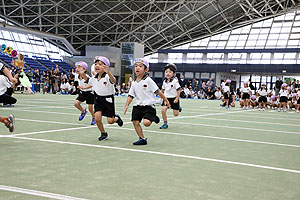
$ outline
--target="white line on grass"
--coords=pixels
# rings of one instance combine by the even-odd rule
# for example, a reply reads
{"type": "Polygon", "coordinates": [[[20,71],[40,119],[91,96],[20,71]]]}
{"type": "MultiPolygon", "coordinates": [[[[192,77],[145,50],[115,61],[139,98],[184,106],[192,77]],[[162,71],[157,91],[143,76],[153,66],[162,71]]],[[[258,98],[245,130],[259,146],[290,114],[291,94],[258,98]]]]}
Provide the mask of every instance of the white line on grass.
{"type": "Polygon", "coordinates": [[[271,122],[255,121],[240,120],[228,119],[212,118],[203,117],[199,117],[199,118],[207,120],[217,120],[222,121],[237,122],[245,122],[249,123],[264,124],[276,125],[289,126],[295,126],[300,127],[300,125],[298,124],[291,124],[279,123],[271,122]]]}
{"type": "Polygon", "coordinates": [[[16,118],[16,120],[25,121],[35,122],[46,123],[61,124],[65,125],[69,125],[84,126],[90,126],[88,125],[76,123],[61,122],[51,121],[40,120],[28,119],[16,118]]]}
{"type": "Polygon", "coordinates": [[[161,152],[152,151],[135,149],[125,148],[110,146],[97,145],[80,143],[61,141],[54,140],[40,139],[35,138],[19,137],[13,137],[17,139],[36,141],[47,142],[52,143],[65,144],[81,146],[91,147],[109,149],[125,151],[134,152],[144,153],[148,154],[161,155],[175,157],[191,159],[208,161],[222,163],[235,165],[251,167],[280,171],[292,173],[300,174],[300,171],[291,169],[281,168],[269,166],[259,165],[255,164],[247,163],[232,161],[216,159],[203,157],[178,154],[161,152]]]}
{"type": "Polygon", "coordinates": [[[27,194],[35,196],[45,197],[54,199],[65,200],[87,200],[85,199],[69,196],[52,193],[45,192],[34,190],[27,189],[23,188],[7,186],[3,185],[0,185],[0,190],[15,192],[20,193],[27,194]]]}
{"type": "MultiPolygon", "coordinates": [[[[289,147],[300,148],[300,146],[298,145],[287,144],[281,143],[267,142],[255,140],[250,140],[240,139],[221,137],[213,136],[201,135],[191,134],[187,134],[175,132],[170,132],[160,131],[150,130],[144,129],[143,132],[157,133],[161,134],[174,135],[190,137],[196,137],[213,139],[222,140],[234,141],[241,142],[252,143],[259,144],[263,144],[272,145],[289,147]]],[[[117,129],[134,131],[136,130],[131,128],[115,127],[108,127],[106,128],[117,129]]]]}
{"type": "Polygon", "coordinates": [[[203,126],[219,128],[227,128],[232,129],[249,130],[257,131],[268,132],[273,132],[280,133],[293,134],[300,135],[300,132],[283,131],[278,130],[262,129],[254,128],[242,127],[238,127],[222,125],[217,125],[205,124],[193,123],[181,122],[177,122],[179,121],[175,122],[171,121],[170,123],[182,124],[184,125],[203,126]]]}
{"type": "MultiPolygon", "coordinates": [[[[262,119],[269,119],[273,121],[274,121],[274,119],[273,117],[260,116],[256,115],[257,116],[247,115],[243,115],[237,114],[236,116],[251,118],[262,119]]],[[[295,119],[288,117],[290,118],[286,118],[282,117],[283,118],[279,118],[275,119],[276,122],[276,120],[279,121],[285,120],[292,121],[299,121],[299,119],[295,119]]]]}

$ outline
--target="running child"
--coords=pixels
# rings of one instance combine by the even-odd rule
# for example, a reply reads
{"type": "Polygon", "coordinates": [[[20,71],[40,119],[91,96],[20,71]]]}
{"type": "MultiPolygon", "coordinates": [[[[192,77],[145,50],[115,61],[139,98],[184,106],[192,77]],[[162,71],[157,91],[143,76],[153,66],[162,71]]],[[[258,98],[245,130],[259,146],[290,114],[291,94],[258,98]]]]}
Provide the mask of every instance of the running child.
{"type": "Polygon", "coordinates": [[[159,118],[156,114],[156,110],[154,105],[156,101],[154,95],[154,93],[158,94],[164,101],[166,105],[170,108],[171,106],[168,100],[165,96],[159,89],[155,82],[150,78],[148,73],[149,69],[149,62],[142,58],[137,58],[134,62],[134,71],[137,77],[130,88],[128,95],[127,101],[124,108],[124,113],[125,115],[130,104],[135,97],[136,101],[132,111],[132,117],[131,121],[132,121],[137,134],[139,136],[139,140],[133,143],[133,145],[147,145],[147,138],[145,138],[140,123],[143,118],[143,123],[146,127],[151,126],[152,122],[159,123],[159,118]]]}
{"type": "MultiPolygon", "coordinates": [[[[168,100],[171,106],[171,109],[173,109],[173,114],[174,116],[178,116],[181,111],[179,100],[181,89],[181,87],[178,80],[176,76],[175,77],[177,68],[175,64],[170,63],[165,66],[165,79],[162,86],[162,91],[168,100]]],[[[167,117],[167,111],[168,107],[166,105],[164,101],[163,100],[161,112],[162,112],[162,117],[164,122],[160,129],[166,129],[168,128],[167,117]]]]}
{"type": "Polygon", "coordinates": [[[288,99],[288,95],[287,84],[285,83],[283,83],[281,87],[281,90],[279,92],[280,99],[280,103],[278,108],[278,112],[280,112],[283,107],[283,111],[285,112],[288,110],[286,110],[288,99]]]}
{"type": "Polygon", "coordinates": [[[248,81],[245,81],[244,84],[244,86],[241,90],[242,98],[244,101],[244,105],[243,109],[247,109],[249,108],[250,100],[250,96],[251,90],[249,86],[248,85],[248,81]]]}
{"type": "MultiPolygon", "coordinates": [[[[79,92],[78,96],[75,101],[74,104],[75,107],[80,111],[81,111],[81,114],[79,118],[79,121],[82,121],[85,117],[87,113],[87,110],[82,107],[81,104],[86,101],[86,102],[88,105],[89,110],[92,116],[91,126],[96,124],[94,111],[93,110],[94,100],[94,96],[92,92],[92,89],[88,88],[89,89],[80,89],[79,92]]],[[[88,82],[90,78],[89,75],[86,74],[88,66],[86,62],[81,61],[75,63],[76,67],[76,73],[75,78],[77,82],[78,80],[78,86],[81,88],[83,88],[88,85],[88,82]]]]}
{"type": "Polygon", "coordinates": [[[261,87],[257,92],[259,96],[258,101],[258,109],[260,112],[261,108],[264,112],[265,111],[267,102],[268,102],[267,98],[268,92],[266,87],[266,83],[262,83],[262,86],[261,87]]]}
{"type": "Polygon", "coordinates": [[[93,88],[94,92],[94,102],[95,118],[97,126],[101,133],[100,137],[97,139],[100,141],[109,139],[109,135],[105,130],[102,121],[103,116],[107,117],[107,123],[112,124],[117,123],[120,127],[124,124],[119,114],[115,114],[114,92],[115,94],[114,84],[116,80],[109,70],[110,62],[106,57],[100,56],[96,56],[94,60],[95,60],[95,69],[96,75],[89,79],[88,85],[84,87],[79,86],[80,89],[84,89],[93,88]]]}

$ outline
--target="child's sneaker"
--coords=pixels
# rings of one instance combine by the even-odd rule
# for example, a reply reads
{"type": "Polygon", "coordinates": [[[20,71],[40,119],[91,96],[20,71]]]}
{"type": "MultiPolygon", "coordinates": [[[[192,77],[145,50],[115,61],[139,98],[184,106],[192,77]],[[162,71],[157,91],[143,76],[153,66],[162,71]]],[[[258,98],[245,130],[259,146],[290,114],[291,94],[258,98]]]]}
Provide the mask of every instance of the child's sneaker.
{"type": "Polygon", "coordinates": [[[279,107],[278,112],[281,112],[281,109],[279,107]]]}
{"type": "Polygon", "coordinates": [[[147,138],[143,139],[144,138],[138,138],[140,139],[132,144],[135,145],[147,145],[147,138]]]}
{"type": "Polygon", "coordinates": [[[220,107],[224,107],[224,104],[220,104],[220,107]]]}
{"type": "Polygon", "coordinates": [[[91,125],[95,125],[96,123],[96,122],[95,118],[92,118],[91,125]]]}
{"type": "Polygon", "coordinates": [[[157,124],[160,122],[160,118],[157,116],[155,116],[154,122],[157,124]]]}
{"type": "Polygon", "coordinates": [[[295,111],[298,113],[299,113],[299,110],[295,111]]]}
{"type": "Polygon", "coordinates": [[[258,111],[262,110],[260,109],[262,108],[258,108],[258,111]]]}
{"type": "Polygon", "coordinates": [[[120,127],[123,126],[123,120],[122,120],[120,115],[117,113],[114,115],[119,118],[118,119],[116,122],[120,127]]]}
{"type": "Polygon", "coordinates": [[[100,141],[109,139],[109,136],[107,132],[103,133],[101,133],[101,136],[97,139],[100,141]]]}
{"type": "Polygon", "coordinates": [[[160,128],[161,129],[167,129],[168,128],[168,124],[164,123],[160,128]]]}
{"type": "Polygon", "coordinates": [[[179,112],[182,112],[182,107],[179,107],[179,112]]]}
{"type": "Polygon", "coordinates": [[[87,112],[85,108],[81,113],[80,118],[79,116],[79,121],[82,121],[84,118],[87,112]]]}
{"type": "Polygon", "coordinates": [[[10,130],[8,131],[13,132],[15,127],[15,119],[14,115],[11,114],[7,116],[7,120],[10,122],[4,125],[10,130]]]}
{"type": "Polygon", "coordinates": [[[230,109],[230,107],[228,106],[226,106],[226,109],[230,109]]]}
{"type": "Polygon", "coordinates": [[[261,109],[264,111],[265,111],[265,108],[261,109]]]}
{"type": "Polygon", "coordinates": [[[282,110],[285,112],[288,110],[286,109],[282,110]]]}

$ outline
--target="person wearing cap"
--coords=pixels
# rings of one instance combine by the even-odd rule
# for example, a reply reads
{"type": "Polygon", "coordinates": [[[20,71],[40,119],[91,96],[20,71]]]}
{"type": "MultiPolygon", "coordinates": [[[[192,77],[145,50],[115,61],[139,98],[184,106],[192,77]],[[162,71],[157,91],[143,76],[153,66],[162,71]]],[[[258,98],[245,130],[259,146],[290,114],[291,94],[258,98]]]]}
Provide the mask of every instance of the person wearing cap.
{"type": "Polygon", "coordinates": [[[260,112],[261,108],[264,112],[265,111],[267,102],[267,98],[268,92],[266,87],[266,83],[262,83],[262,84],[261,88],[257,91],[257,95],[259,96],[258,101],[258,109],[260,112]]]}
{"type": "Polygon", "coordinates": [[[243,109],[248,109],[249,107],[250,101],[251,89],[248,85],[248,81],[246,81],[244,82],[244,86],[245,87],[241,88],[241,92],[242,98],[244,101],[244,105],[243,109]]]}
{"type": "Polygon", "coordinates": [[[137,134],[139,136],[139,140],[133,143],[133,145],[147,145],[147,138],[145,138],[140,123],[143,119],[143,124],[148,127],[154,122],[158,124],[160,120],[156,114],[156,110],[154,105],[156,101],[154,95],[154,94],[158,94],[165,102],[166,106],[171,107],[170,103],[166,97],[159,89],[155,82],[150,78],[148,73],[149,69],[149,62],[143,58],[137,58],[134,62],[134,71],[136,75],[136,79],[133,83],[129,91],[127,101],[124,108],[124,113],[125,115],[130,104],[134,97],[136,100],[132,110],[132,116],[131,121],[132,121],[137,134]]]}
{"type": "Polygon", "coordinates": [[[222,107],[225,107],[226,105],[226,109],[229,109],[230,102],[229,102],[231,94],[230,91],[230,86],[231,80],[227,79],[225,82],[225,85],[223,89],[223,103],[219,105],[222,107]]]}
{"type": "MultiPolygon", "coordinates": [[[[165,75],[165,79],[162,86],[162,91],[168,100],[171,106],[171,109],[173,109],[173,114],[175,117],[178,116],[182,109],[181,109],[179,101],[180,94],[182,90],[178,80],[176,76],[176,70],[177,68],[175,64],[171,63],[170,63],[165,66],[165,71],[164,69],[165,75]]],[[[168,107],[166,105],[164,101],[163,101],[161,110],[162,114],[162,117],[164,122],[160,129],[166,129],[168,128],[167,117],[167,111],[168,107]]]]}
{"type": "Polygon", "coordinates": [[[94,108],[96,123],[99,130],[101,134],[98,140],[101,141],[109,139],[109,135],[105,130],[102,121],[102,116],[107,117],[107,123],[112,124],[117,123],[120,127],[124,124],[119,114],[115,113],[115,106],[114,97],[115,91],[114,84],[116,80],[109,70],[110,62],[106,57],[100,56],[96,56],[94,60],[95,62],[95,69],[96,75],[88,80],[88,85],[84,87],[79,87],[82,89],[93,88],[94,92],[94,108]]]}
{"type": "Polygon", "coordinates": [[[290,112],[291,111],[293,110],[291,109],[295,108],[297,111],[297,97],[296,99],[297,96],[295,92],[293,95],[292,93],[291,101],[288,102],[290,112]]]}
{"type": "Polygon", "coordinates": [[[91,89],[90,88],[84,89],[80,89],[82,88],[88,85],[89,84],[87,84],[90,78],[88,74],[86,74],[88,66],[86,62],[81,61],[75,63],[76,67],[76,70],[75,81],[79,82],[78,83],[79,93],[74,103],[74,105],[80,112],[81,110],[81,114],[79,117],[79,121],[82,121],[85,117],[87,113],[87,110],[81,106],[82,103],[86,101],[87,105],[88,103],[88,108],[92,116],[91,126],[96,124],[94,111],[93,110],[94,100],[94,96],[91,89]]]}
{"type": "Polygon", "coordinates": [[[285,83],[284,82],[281,86],[281,91],[280,89],[279,94],[280,99],[279,101],[280,103],[278,108],[278,112],[280,112],[283,107],[283,109],[284,113],[285,112],[287,111],[286,106],[287,108],[288,97],[288,93],[289,93],[287,89],[287,84],[285,83]]]}

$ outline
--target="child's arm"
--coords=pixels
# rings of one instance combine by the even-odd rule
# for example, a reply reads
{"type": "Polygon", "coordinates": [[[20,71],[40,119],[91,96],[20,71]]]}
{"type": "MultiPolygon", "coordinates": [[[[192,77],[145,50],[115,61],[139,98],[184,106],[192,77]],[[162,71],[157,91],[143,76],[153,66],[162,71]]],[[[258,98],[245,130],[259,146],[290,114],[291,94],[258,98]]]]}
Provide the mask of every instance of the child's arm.
{"type": "Polygon", "coordinates": [[[180,94],[182,90],[180,87],[177,91],[177,95],[174,101],[174,103],[177,103],[179,99],[180,95],[180,94]]]}
{"type": "Polygon", "coordinates": [[[17,79],[13,77],[9,70],[5,67],[3,67],[3,72],[9,79],[12,83],[16,84],[17,83],[17,79]]]}
{"type": "Polygon", "coordinates": [[[111,73],[109,70],[109,67],[105,65],[104,68],[104,70],[108,75],[111,83],[114,84],[115,82],[115,78],[111,73]]]}
{"type": "Polygon", "coordinates": [[[84,80],[88,80],[88,76],[83,72],[85,71],[80,71],[80,75],[84,80]]]}
{"type": "Polygon", "coordinates": [[[133,97],[129,96],[128,95],[127,101],[124,108],[124,115],[125,115],[127,111],[129,106],[133,99],[133,97]]]}
{"type": "Polygon", "coordinates": [[[171,108],[171,106],[168,100],[163,93],[159,90],[157,93],[164,101],[166,105],[170,108],[171,108]]]}
{"type": "Polygon", "coordinates": [[[83,90],[87,89],[92,88],[92,85],[88,85],[84,87],[81,86],[77,86],[78,89],[82,89],[83,90]]]}

